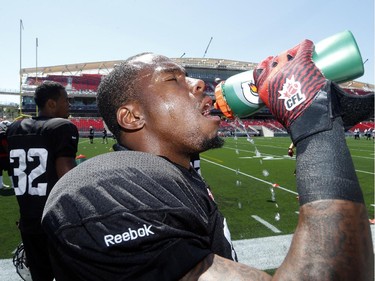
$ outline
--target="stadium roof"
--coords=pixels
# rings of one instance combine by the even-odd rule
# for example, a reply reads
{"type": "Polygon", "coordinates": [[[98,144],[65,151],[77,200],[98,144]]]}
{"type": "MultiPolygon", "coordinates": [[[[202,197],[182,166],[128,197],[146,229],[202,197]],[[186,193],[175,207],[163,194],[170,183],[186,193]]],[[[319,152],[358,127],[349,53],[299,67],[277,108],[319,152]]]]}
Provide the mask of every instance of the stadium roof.
{"type": "MultiPolygon", "coordinates": [[[[94,74],[107,75],[116,65],[120,64],[125,60],[115,60],[113,61],[91,62],[50,66],[27,68],[20,69],[22,76],[27,76],[42,77],[48,75],[65,75],[78,76],[84,74],[94,74]]],[[[172,58],[173,61],[185,67],[208,69],[224,69],[245,71],[256,68],[257,63],[213,58],[184,58],[172,58]]],[[[366,91],[374,91],[374,85],[356,81],[351,81],[340,84],[344,88],[362,89],[366,91]]]]}
{"type": "MultiPolygon", "coordinates": [[[[72,64],[66,64],[62,65],[26,68],[21,69],[21,74],[24,75],[38,75],[43,76],[49,74],[70,75],[93,74],[108,74],[112,70],[114,66],[119,64],[125,60],[113,60],[115,61],[92,62],[72,64]]],[[[257,64],[255,63],[239,61],[221,59],[209,58],[172,58],[175,62],[184,66],[185,67],[211,68],[220,68],[240,70],[249,70],[254,68],[257,64]]]]}

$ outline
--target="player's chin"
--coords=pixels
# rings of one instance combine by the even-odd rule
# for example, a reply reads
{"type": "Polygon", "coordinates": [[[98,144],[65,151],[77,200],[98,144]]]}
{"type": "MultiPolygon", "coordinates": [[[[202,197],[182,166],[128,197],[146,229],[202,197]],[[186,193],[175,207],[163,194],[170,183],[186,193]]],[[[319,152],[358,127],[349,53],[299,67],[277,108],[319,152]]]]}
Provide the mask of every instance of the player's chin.
{"type": "Polygon", "coordinates": [[[224,144],[224,139],[218,136],[217,131],[216,132],[216,133],[211,135],[203,140],[201,144],[202,151],[205,151],[211,149],[217,148],[221,148],[224,144]]]}
{"type": "Polygon", "coordinates": [[[220,123],[220,117],[218,116],[214,116],[208,115],[202,117],[205,119],[201,119],[200,129],[201,135],[203,137],[199,137],[199,139],[201,139],[203,144],[204,150],[207,150],[213,148],[222,147],[224,142],[223,139],[218,136],[218,132],[220,123]]]}

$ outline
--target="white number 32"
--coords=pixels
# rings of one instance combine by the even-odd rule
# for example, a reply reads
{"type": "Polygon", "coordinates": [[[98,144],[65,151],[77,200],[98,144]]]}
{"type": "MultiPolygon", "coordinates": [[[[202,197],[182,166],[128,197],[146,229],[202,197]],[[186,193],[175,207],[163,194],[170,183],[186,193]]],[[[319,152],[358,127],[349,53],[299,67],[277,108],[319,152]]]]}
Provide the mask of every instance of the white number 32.
{"type": "Polygon", "coordinates": [[[14,158],[19,158],[19,165],[13,169],[13,177],[18,177],[18,186],[14,186],[15,195],[18,196],[25,194],[27,188],[29,195],[45,196],[47,189],[47,183],[38,183],[36,187],[32,187],[32,182],[41,175],[45,173],[46,171],[48,152],[45,148],[34,148],[28,150],[26,155],[26,151],[22,149],[15,149],[10,151],[10,163],[14,163],[14,158]],[[40,164],[32,170],[30,172],[28,176],[25,172],[27,167],[27,163],[33,162],[38,158],[40,164]]]}

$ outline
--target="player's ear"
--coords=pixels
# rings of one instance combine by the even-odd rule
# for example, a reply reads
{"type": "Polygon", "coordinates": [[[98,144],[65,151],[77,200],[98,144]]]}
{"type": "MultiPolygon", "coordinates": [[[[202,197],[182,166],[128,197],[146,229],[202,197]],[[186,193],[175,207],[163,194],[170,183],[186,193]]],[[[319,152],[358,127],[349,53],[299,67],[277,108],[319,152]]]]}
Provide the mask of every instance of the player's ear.
{"type": "Polygon", "coordinates": [[[130,102],[121,106],[117,111],[117,121],[121,127],[125,129],[126,130],[138,130],[144,127],[145,121],[139,104],[135,102],[130,102]]]}
{"type": "Polygon", "coordinates": [[[47,100],[43,108],[40,108],[40,110],[43,110],[45,114],[46,113],[50,115],[55,115],[56,110],[58,109],[57,107],[57,103],[53,98],[52,100],[51,98],[47,100]]]}
{"type": "Polygon", "coordinates": [[[47,100],[45,108],[46,107],[47,107],[51,109],[55,109],[57,105],[57,103],[53,98],[52,100],[51,98],[47,100]]]}

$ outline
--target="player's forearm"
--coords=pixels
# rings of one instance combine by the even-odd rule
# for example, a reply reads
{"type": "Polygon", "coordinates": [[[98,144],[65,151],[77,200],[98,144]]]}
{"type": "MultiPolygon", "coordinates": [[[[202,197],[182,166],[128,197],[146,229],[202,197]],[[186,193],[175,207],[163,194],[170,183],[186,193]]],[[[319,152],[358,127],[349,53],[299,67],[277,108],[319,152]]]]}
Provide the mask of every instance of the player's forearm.
{"type": "Polygon", "coordinates": [[[373,251],[371,238],[367,215],[367,211],[364,204],[343,200],[321,200],[305,204],[300,209],[300,221],[293,237],[292,244],[288,254],[284,262],[274,276],[274,280],[289,280],[350,281],[354,280],[359,281],[365,281],[374,280],[373,263],[373,251]]]}
{"type": "Polygon", "coordinates": [[[355,171],[349,150],[346,144],[344,130],[341,123],[341,119],[339,118],[333,122],[333,129],[313,135],[299,142],[297,146],[298,151],[297,160],[297,188],[299,195],[300,205],[310,202],[322,199],[342,199],[357,202],[363,202],[363,196],[355,171]]]}
{"type": "Polygon", "coordinates": [[[209,255],[203,260],[198,264],[180,280],[183,281],[190,281],[194,280],[203,281],[246,281],[270,281],[271,277],[266,273],[259,270],[240,263],[238,263],[228,259],[226,259],[217,255],[213,254],[209,255]]]}
{"type": "Polygon", "coordinates": [[[297,160],[297,187],[300,198],[300,219],[292,243],[290,251],[284,263],[275,276],[276,280],[338,280],[373,280],[373,249],[366,207],[363,203],[363,196],[359,185],[340,121],[336,120],[333,125],[333,129],[313,135],[301,141],[297,146],[298,151],[297,160]]]}

